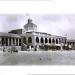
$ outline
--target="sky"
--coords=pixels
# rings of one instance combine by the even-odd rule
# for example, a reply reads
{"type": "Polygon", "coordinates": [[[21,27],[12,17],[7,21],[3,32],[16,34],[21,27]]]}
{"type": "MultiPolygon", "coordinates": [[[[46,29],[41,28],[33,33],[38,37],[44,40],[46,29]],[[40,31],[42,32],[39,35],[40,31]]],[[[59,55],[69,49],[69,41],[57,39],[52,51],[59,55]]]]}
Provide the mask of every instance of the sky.
{"type": "Polygon", "coordinates": [[[49,33],[54,35],[65,36],[69,38],[70,39],[75,39],[75,14],[31,14],[30,16],[26,16],[26,14],[0,14],[0,32],[7,32],[14,29],[23,28],[23,26],[27,23],[27,19],[30,18],[34,21],[32,22],[37,25],[37,31],[42,32],[44,32],[49,33]]]}

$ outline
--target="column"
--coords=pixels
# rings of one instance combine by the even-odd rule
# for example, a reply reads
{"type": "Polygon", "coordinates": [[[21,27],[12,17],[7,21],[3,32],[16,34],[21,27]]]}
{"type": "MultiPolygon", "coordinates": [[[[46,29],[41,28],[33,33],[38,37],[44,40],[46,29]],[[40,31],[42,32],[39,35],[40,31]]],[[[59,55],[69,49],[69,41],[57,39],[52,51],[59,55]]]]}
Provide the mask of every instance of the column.
{"type": "Polygon", "coordinates": [[[52,36],[51,38],[51,46],[52,44],[52,36]]]}
{"type": "Polygon", "coordinates": [[[13,39],[11,37],[11,47],[13,44],[13,39]]]}
{"type": "Polygon", "coordinates": [[[56,45],[56,39],[58,38],[54,38],[55,42],[56,45]]]}
{"type": "Polygon", "coordinates": [[[31,46],[30,44],[29,49],[31,52],[31,46]]]}
{"type": "Polygon", "coordinates": [[[49,45],[49,38],[47,38],[48,43],[49,45]]]}
{"type": "Polygon", "coordinates": [[[59,43],[59,37],[58,39],[58,45],[59,43]]]}
{"type": "Polygon", "coordinates": [[[1,38],[1,47],[2,45],[2,36],[1,38]]]}
{"type": "Polygon", "coordinates": [[[9,37],[8,39],[8,47],[9,45],[9,37]]]}
{"type": "Polygon", "coordinates": [[[43,37],[43,44],[45,44],[45,37],[43,37]]]}
{"type": "Polygon", "coordinates": [[[18,47],[19,45],[19,37],[18,39],[18,47]]]}
{"type": "Polygon", "coordinates": [[[0,36],[0,47],[2,44],[2,38],[0,36]]]}
{"type": "Polygon", "coordinates": [[[4,38],[4,42],[5,40],[4,45],[5,47],[6,45],[6,38],[4,38]]]}
{"type": "Polygon", "coordinates": [[[16,37],[15,39],[15,47],[16,45],[16,37]]]}

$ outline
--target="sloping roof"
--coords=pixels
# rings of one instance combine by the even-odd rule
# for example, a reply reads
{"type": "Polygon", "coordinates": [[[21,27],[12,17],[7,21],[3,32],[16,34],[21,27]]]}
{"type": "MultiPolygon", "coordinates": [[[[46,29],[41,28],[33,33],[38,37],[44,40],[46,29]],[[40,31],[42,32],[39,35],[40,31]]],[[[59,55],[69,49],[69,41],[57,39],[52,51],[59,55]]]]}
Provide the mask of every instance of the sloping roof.
{"type": "Polygon", "coordinates": [[[21,38],[20,36],[16,34],[8,33],[0,32],[0,36],[3,37],[10,37],[21,38]]]}
{"type": "Polygon", "coordinates": [[[12,30],[7,33],[18,34],[22,34],[22,30],[24,29],[14,29],[16,30],[12,30]]]}
{"type": "Polygon", "coordinates": [[[14,31],[21,30],[23,29],[15,29],[8,32],[14,31]]]}

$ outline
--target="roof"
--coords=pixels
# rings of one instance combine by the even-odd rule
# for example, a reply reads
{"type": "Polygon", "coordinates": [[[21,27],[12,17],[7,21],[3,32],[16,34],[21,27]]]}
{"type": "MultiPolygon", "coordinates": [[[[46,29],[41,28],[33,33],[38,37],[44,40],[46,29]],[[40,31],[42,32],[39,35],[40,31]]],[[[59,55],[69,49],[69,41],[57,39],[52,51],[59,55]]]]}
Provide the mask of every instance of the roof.
{"type": "Polygon", "coordinates": [[[21,38],[20,36],[16,34],[8,33],[0,32],[0,36],[3,37],[10,37],[21,38]]]}
{"type": "Polygon", "coordinates": [[[8,32],[14,31],[21,30],[23,29],[15,29],[8,32]]]}
{"type": "Polygon", "coordinates": [[[32,19],[28,19],[28,23],[24,25],[24,27],[29,26],[38,26],[36,25],[33,23],[32,24],[32,19]]]}
{"type": "MultiPolygon", "coordinates": [[[[25,33],[30,33],[28,34],[32,33],[30,34],[35,33],[39,33],[37,34],[41,33],[39,34],[45,34],[53,37],[60,38],[66,38],[66,37],[54,35],[48,34],[50,33],[40,32],[33,31],[29,31],[25,33]]],[[[25,34],[21,34],[21,36],[25,36],[25,34]]]]}
{"type": "Polygon", "coordinates": [[[22,30],[24,29],[14,29],[16,30],[12,30],[7,33],[19,34],[22,34],[22,30]]]}

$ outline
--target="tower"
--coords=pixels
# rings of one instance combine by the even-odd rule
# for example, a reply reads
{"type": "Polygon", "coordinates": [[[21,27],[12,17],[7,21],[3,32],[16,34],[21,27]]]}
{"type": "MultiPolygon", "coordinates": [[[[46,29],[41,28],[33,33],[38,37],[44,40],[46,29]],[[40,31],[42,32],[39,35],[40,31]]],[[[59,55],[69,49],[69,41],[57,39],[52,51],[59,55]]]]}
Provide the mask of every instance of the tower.
{"type": "Polygon", "coordinates": [[[24,31],[27,32],[33,31],[37,31],[37,24],[36,26],[33,22],[32,24],[32,19],[28,19],[27,25],[26,23],[24,26],[24,31]]]}

